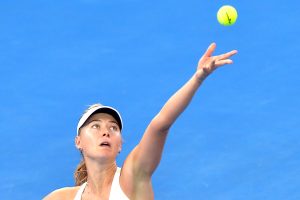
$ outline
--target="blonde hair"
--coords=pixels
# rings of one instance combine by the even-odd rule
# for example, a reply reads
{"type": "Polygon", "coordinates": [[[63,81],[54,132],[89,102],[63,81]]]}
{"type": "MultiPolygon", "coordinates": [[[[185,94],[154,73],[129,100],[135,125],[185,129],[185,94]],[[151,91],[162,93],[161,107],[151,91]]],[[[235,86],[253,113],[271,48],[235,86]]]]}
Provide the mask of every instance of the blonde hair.
{"type": "MultiPolygon", "coordinates": [[[[77,166],[74,173],[75,184],[76,186],[80,186],[82,184],[87,181],[87,179],[88,175],[86,165],[81,151],[82,159],[78,165],[77,166]]],[[[81,117],[87,112],[91,109],[95,107],[96,106],[102,105],[98,103],[95,104],[91,105],[90,105],[83,113],[81,117]]]]}
{"type": "Polygon", "coordinates": [[[75,184],[77,186],[79,186],[82,185],[85,181],[86,183],[88,175],[86,165],[84,160],[81,160],[76,169],[74,174],[75,184]]]}

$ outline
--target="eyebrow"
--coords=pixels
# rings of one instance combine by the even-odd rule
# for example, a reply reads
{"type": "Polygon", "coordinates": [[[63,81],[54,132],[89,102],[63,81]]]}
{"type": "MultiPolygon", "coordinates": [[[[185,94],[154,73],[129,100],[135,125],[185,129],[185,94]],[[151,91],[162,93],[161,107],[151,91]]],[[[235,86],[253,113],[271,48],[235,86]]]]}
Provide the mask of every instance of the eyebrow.
{"type": "MultiPolygon", "coordinates": [[[[88,124],[94,122],[98,122],[96,121],[101,122],[103,121],[99,119],[94,119],[96,120],[92,120],[88,122],[88,124]]],[[[116,121],[111,120],[107,122],[113,123],[119,125],[116,121]]]]}

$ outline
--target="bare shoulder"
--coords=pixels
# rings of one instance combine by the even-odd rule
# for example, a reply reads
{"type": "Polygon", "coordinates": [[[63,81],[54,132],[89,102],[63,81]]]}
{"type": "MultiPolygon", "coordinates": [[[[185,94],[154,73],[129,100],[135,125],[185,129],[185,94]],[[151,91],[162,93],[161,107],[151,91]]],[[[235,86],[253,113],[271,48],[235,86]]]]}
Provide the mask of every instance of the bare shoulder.
{"type": "Polygon", "coordinates": [[[66,187],[59,189],[56,190],[52,192],[42,199],[45,200],[73,200],[75,198],[76,194],[80,187],[78,186],[74,187],[66,187]]]}

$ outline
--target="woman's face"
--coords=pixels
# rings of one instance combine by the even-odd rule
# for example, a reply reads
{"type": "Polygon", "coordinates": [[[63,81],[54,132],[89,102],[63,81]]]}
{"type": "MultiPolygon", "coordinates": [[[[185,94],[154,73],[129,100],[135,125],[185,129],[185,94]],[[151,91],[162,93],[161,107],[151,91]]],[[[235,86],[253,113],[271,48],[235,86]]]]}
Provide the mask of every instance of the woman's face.
{"type": "Polygon", "coordinates": [[[77,148],[82,149],[83,155],[87,158],[89,157],[93,159],[111,159],[115,160],[116,157],[121,150],[122,144],[122,139],[120,130],[119,126],[117,122],[111,115],[104,113],[96,113],[89,118],[83,127],[81,127],[79,136],[77,136],[75,141],[77,148]]]}

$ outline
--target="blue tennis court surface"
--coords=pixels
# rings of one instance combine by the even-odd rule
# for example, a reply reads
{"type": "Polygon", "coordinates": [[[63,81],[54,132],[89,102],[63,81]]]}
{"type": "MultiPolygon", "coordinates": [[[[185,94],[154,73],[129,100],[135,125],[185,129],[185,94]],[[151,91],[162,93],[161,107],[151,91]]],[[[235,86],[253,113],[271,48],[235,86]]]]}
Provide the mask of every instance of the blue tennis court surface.
{"type": "Polygon", "coordinates": [[[216,55],[236,48],[240,52],[233,58],[234,64],[218,70],[206,80],[188,108],[172,128],[166,144],[162,160],[153,177],[155,200],[203,199],[211,200],[300,200],[300,126],[299,113],[300,107],[299,60],[300,44],[299,35],[300,31],[299,2],[295,0],[281,1],[277,0],[253,1],[198,1],[194,0],[176,1],[147,1],[127,0],[119,1],[81,0],[25,1],[17,0],[0,2],[1,39],[0,52],[0,89],[1,95],[0,118],[2,162],[0,200],[40,199],[55,189],[74,185],[73,172],[80,159],[80,155],[74,144],[77,121],[86,106],[98,102],[114,106],[121,112],[124,122],[123,136],[125,141],[122,152],[117,160],[120,166],[130,151],[139,141],[147,125],[164,103],[195,71],[198,60],[211,42],[217,42],[216,55]],[[240,14],[235,26],[227,27],[220,26],[216,19],[216,11],[224,4],[234,5],[240,14]]]}

